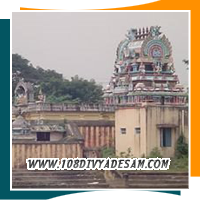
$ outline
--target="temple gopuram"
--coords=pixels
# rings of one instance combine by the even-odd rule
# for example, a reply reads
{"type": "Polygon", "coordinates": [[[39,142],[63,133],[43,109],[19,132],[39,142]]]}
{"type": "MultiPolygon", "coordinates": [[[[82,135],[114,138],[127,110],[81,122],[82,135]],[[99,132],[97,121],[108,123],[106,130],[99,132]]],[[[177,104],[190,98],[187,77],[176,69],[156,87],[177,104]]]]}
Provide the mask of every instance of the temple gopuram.
{"type": "Polygon", "coordinates": [[[160,26],[153,26],[149,28],[135,29],[130,29],[124,40],[119,43],[116,54],[116,59],[114,67],[114,71],[109,84],[104,91],[104,103],[108,105],[119,105],[136,104],[144,102],[153,102],[157,104],[185,104],[187,100],[183,85],[180,84],[179,79],[175,72],[174,64],[172,54],[172,47],[167,37],[160,32],[160,26]]]}

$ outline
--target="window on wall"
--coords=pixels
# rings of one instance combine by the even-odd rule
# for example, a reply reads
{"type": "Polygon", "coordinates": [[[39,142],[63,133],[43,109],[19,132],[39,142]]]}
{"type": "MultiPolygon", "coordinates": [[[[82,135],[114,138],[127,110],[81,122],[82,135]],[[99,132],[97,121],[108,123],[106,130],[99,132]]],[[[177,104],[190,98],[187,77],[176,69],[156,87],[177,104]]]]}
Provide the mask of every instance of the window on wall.
{"type": "Polygon", "coordinates": [[[120,133],[122,134],[126,134],[126,128],[120,128],[120,133]]]}
{"type": "Polygon", "coordinates": [[[37,135],[37,141],[50,141],[50,133],[48,132],[38,132],[37,135]]]}
{"type": "Polygon", "coordinates": [[[172,145],[172,136],[171,138],[172,133],[171,135],[172,129],[170,128],[161,128],[160,131],[161,129],[160,136],[161,134],[160,140],[161,138],[161,147],[171,147],[172,145]]]}
{"type": "Polygon", "coordinates": [[[145,70],[148,71],[153,71],[153,68],[151,64],[147,64],[146,66],[145,64],[145,70]]]}
{"type": "Polygon", "coordinates": [[[135,127],[135,134],[140,134],[141,130],[141,128],[139,127],[135,127]]]}

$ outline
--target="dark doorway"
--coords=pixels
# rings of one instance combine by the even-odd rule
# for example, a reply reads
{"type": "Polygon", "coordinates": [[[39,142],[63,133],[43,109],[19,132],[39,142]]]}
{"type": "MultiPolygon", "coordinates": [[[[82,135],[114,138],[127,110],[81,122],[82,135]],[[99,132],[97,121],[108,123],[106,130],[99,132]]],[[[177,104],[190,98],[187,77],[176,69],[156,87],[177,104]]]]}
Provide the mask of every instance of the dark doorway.
{"type": "Polygon", "coordinates": [[[161,105],[164,105],[165,101],[165,97],[163,96],[161,96],[161,105]]]}

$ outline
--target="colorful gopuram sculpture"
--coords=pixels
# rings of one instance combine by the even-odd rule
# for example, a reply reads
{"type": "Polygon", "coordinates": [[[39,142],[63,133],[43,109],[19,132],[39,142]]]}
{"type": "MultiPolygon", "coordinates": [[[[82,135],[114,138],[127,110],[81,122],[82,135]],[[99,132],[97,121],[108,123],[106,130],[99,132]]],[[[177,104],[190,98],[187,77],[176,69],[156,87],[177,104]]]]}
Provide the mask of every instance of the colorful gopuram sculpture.
{"type": "Polygon", "coordinates": [[[176,75],[172,56],[172,47],[165,35],[160,32],[160,26],[153,26],[149,28],[135,29],[129,30],[125,40],[121,41],[117,49],[117,55],[114,67],[114,71],[109,84],[104,91],[104,103],[109,105],[128,104],[135,104],[143,102],[153,102],[157,104],[185,104],[187,99],[183,86],[179,82],[178,76],[176,75]]]}

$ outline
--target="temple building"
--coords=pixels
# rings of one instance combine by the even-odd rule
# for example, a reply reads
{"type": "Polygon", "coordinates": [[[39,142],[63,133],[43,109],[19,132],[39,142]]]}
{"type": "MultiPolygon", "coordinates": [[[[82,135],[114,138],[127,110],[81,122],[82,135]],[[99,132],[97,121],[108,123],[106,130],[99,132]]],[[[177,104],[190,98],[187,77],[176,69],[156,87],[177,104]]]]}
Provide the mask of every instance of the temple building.
{"type": "Polygon", "coordinates": [[[180,84],[178,77],[175,71],[172,54],[172,47],[166,36],[160,32],[160,26],[153,26],[149,28],[138,29],[130,29],[124,40],[119,43],[116,54],[117,54],[114,67],[114,71],[109,84],[105,90],[104,95],[105,104],[111,105],[132,104],[144,102],[156,102],[156,104],[185,104],[186,100],[186,96],[183,85],[180,84]]]}
{"type": "Polygon", "coordinates": [[[17,85],[15,91],[15,105],[22,106],[27,106],[27,104],[35,102],[34,101],[34,89],[33,85],[29,82],[25,82],[22,80],[20,80],[17,85]]]}
{"type": "Polygon", "coordinates": [[[186,143],[188,143],[188,107],[181,105],[158,105],[146,102],[141,105],[118,107],[115,113],[115,149],[118,156],[122,152],[127,152],[129,148],[134,157],[141,157],[143,156],[148,157],[155,148],[158,149],[163,157],[174,157],[178,138],[183,135],[186,143]]]}
{"type": "Polygon", "coordinates": [[[30,133],[30,124],[22,117],[24,116],[19,115],[16,119],[12,124],[12,131],[13,135],[24,135],[30,133]]]}
{"type": "Polygon", "coordinates": [[[184,135],[186,142],[188,142],[188,117],[187,94],[180,83],[175,71],[172,55],[172,47],[169,41],[165,35],[161,34],[159,25],[154,27],[139,29],[130,29],[125,39],[118,45],[114,71],[109,84],[104,91],[104,103],[99,105],[83,104],[77,105],[61,103],[51,103],[45,102],[46,99],[40,88],[38,98],[34,93],[34,86],[30,83],[20,80],[15,90],[15,99],[12,116],[13,121],[12,128],[13,168],[22,167],[26,166],[25,158],[34,157],[60,157],[102,157],[101,152],[103,148],[114,148],[118,156],[130,149],[133,156],[138,157],[144,156],[148,157],[153,149],[158,148],[163,157],[173,157],[175,154],[176,143],[180,135],[184,135]]]}
{"type": "Polygon", "coordinates": [[[159,26],[149,28],[136,30],[137,29],[131,29],[126,36],[127,38],[120,43],[117,49],[117,57],[115,63],[113,75],[109,84],[105,91],[104,96],[105,104],[110,105],[115,105],[115,148],[117,156],[122,152],[126,152],[131,149],[133,156],[138,157],[144,156],[148,157],[155,148],[159,150],[162,156],[167,157],[175,157],[176,142],[182,134],[188,143],[188,116],[187,95],[179,81],[177,74],[176,76],[172,55],[172,48],[170,43],[166,36],[161,34],[159,26]]]}

